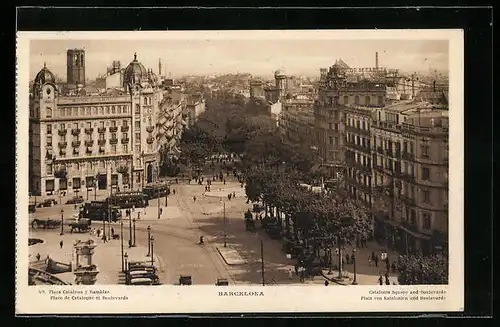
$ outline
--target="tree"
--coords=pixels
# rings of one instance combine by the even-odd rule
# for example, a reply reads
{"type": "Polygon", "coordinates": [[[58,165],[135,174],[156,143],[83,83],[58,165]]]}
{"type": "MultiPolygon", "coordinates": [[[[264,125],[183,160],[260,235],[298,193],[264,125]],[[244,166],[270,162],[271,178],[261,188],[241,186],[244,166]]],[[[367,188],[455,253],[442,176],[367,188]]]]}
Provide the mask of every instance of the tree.
{"type": "Polygon", "coordinates": [[[449,267],[448,262],[448,255],[437,254],[432,256],[410,255],[404,255],[399,258],[396,267],[399,274],[398,279],[398,283],[404,285],[433,284],[448,284],[449,267]]]}

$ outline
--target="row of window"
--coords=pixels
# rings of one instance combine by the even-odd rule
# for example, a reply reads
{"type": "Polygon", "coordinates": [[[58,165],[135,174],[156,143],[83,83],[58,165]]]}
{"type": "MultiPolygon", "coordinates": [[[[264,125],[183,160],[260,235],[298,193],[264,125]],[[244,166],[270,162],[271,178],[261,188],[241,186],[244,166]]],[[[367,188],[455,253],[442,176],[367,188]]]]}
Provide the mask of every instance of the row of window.
{"type": "MultiPolygon", "coordinates": [[[[59,179],[59,189],[64,191],[68,189],[68,184],[70,184],[73,189],[79,189],[83,187],[94,187],[94,182],[95,176],[87,176],[84,181],[81,177],[75,177],[71,179],[72,183],[68,183],[68,179],[65,178],[59,179]]],[[[50,192],[55,190],[55,180],[46,180],[46,192],[50,192]]],[[[111,174],[111,186],[119,186],[118,179],[118,174],[111,174]]],[[[122,174],[122,185],[127,185],[131,182],[128,174],[122,174]]]]}
{"type": "MultiPolygon", "coordinates": [[[[112,106],[86,107],[79,107],[65,108],[59,107],[57,111],[60,117],[83,116],[110,115],[109,114],[129,114],[129,109],[128,105],[110,105],[112,106]]],[[[53,118],[53,109],[50,107],[46,107],[45,110],[46,118],[53,118]]]]}
{"type": "Polygon", "coordinates": [[[365,120],[361,120],[352,118],[348,118],[347,121],[347,126],[352,127],[354,127],[358,129],[365,130],[369,131],[369,125],[365,120]]]}
{"type": "MultiPolygon", "coordinates": [[[[377,96],[372,102],[372,97],[370,96],[361,97],[357,95],[355,96],[348,96],[346,95],[342,97],[342,104],[346,105],[350,104],[370,106],[371,105],[377,105],[382,106],[384,103],[384,97],[382,96],[377,96]]],[[[333,97],[328,97],[328,103],[329,105],[333,105],[333,104],[337,105],[341,104],[340,101],[341,97],[339,96],[335,96],[333,97]]]]}
{"type": "MultiPolygon", "coordinates": [[[[53,134],[53,129],[57,129],[59,131],[64,131],[70,128],[76,130],[83,126],[87,129],[92,129],[92,122],[87,122],[84,124],[75,122],[73,123],[48,124],[46,126],[47,134],[53,134]]],[[[106,128],[106,121],[101,121],[93,125],[96,126],[100,129],[106,128]]],[[[116,119],[108,122],[108,125],[113,128],[118,127],[119,123],[116,119]]],[[[121,120],[121,127],[129,127],[128,120],[121,120]]],[[[140,121],[136,121],[136,126],[138,125],[140,128],[140,121]]],[[[83,130],[79,132],[84,132],[83,130]]]]}

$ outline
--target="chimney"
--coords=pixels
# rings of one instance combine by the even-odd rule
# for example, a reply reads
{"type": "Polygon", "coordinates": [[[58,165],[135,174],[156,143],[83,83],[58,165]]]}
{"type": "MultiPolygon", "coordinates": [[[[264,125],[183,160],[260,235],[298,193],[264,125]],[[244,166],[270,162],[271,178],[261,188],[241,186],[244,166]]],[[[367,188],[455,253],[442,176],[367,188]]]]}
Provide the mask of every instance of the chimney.
{"type": "Polygon", "coordinates": [[[375,62],[376,60],[375,64],[375,68],[379,69],[377,68],[379,68],[378,53],[379,52],[376,52],[375,57],[375,62]]]}

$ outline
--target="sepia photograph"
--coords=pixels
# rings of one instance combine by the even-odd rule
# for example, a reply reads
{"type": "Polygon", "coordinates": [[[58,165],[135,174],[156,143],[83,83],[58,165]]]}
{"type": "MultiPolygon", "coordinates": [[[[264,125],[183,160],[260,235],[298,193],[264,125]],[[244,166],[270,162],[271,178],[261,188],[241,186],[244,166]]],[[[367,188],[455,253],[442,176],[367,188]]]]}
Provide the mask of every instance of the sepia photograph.
{"type": "MultiPolygon", "coordinates": [[[[462,143],[454,146],[450,128],[463,135],[461,97],[453,99],[451,34],[394,34],[375,31],[356,34],[338,31],[328,37],[319,32],[249,32],[200,32],[116,33],[68,33],[24,34],[23,62],[19,56],[18,97],[18,142],[25,144],[18,151],[18,209],[17,213],[18,239],[17,284],[36,290],[43,286],[49,302],[72,300],[95,300],[94,295],[109,296],[107,304],[124,297],[106,287],[117,286],[130,298],[138,289],[157,294],[167,287],[177,287],[171,293],[213,285],[215,300],[234,301],[233,292],[258,299],[268,292],[294,291],[280,296],[307,296],[307,289],[343,294],[368,286],[351,301],[371,302],[374,294],[385,296],[385,308],[411,305],[411,293],[431,308],[452,299],[451,282],[450,252],[459,254],[457,276],[463,279],[461,239],[452,244],[451,229],[463,236],[462,207],[452,217],[449,202],[450,162],[463,163],[462,143]],[[416,293],[406,292],[404,286],[425,287],[416,293]]],[[[463,85],[462,76],[454,75],[455,85],[463,85]]]]}

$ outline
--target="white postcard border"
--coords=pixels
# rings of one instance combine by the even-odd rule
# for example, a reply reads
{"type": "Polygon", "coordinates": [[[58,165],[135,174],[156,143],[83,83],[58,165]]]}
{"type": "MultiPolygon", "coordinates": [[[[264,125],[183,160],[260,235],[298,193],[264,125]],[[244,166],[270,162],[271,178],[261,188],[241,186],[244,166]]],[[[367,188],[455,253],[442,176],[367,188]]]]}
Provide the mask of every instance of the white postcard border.
{"type": "Polygon", "coordinates": [[[464,154],[463,76],[464,70],[463,30],[322,30],[302,31],[281,30],[277,31],[188,31],[148,32],[17,32],[16,127],[16,314],[83,314],[180,313],[295,312],[409,312],[460,311],[464,309],[464,215],[463,208],[464,154]],[[450,109],[450,130],[449,141],[450,147],[449,192],[449,250],[450,254],[449,285],[439,286],[381,286],[375,285],[326,287],[322,286],[278,286],[254,287],[180,286],[130,287],[117,285],[73,286],[28,286],[28,214],[25,209],[28,203],[28,139],[29,49],[30,39],[133,39],[139,36],[143,39],[259,39],[323,39],[327,40],[354,39],[429,39],[449,40],[450,109]],[[437,290],[445,292],[445,301],[418,300],[414,301],[379,300],[362,301],[361,297],[380,290],[411,291],[437,290]],[[128,298],[125,300],[106,301],[102,300],[71,300],[72,296],[101,296],[90,291],[110,292],[106,295],[128,298]],[[69,300],[50,301],[50,290],[81,291],[85,294],[67,294],[69,300]],[[220,292],[234,292],[234,294],[220,294],[220,292]]]}

